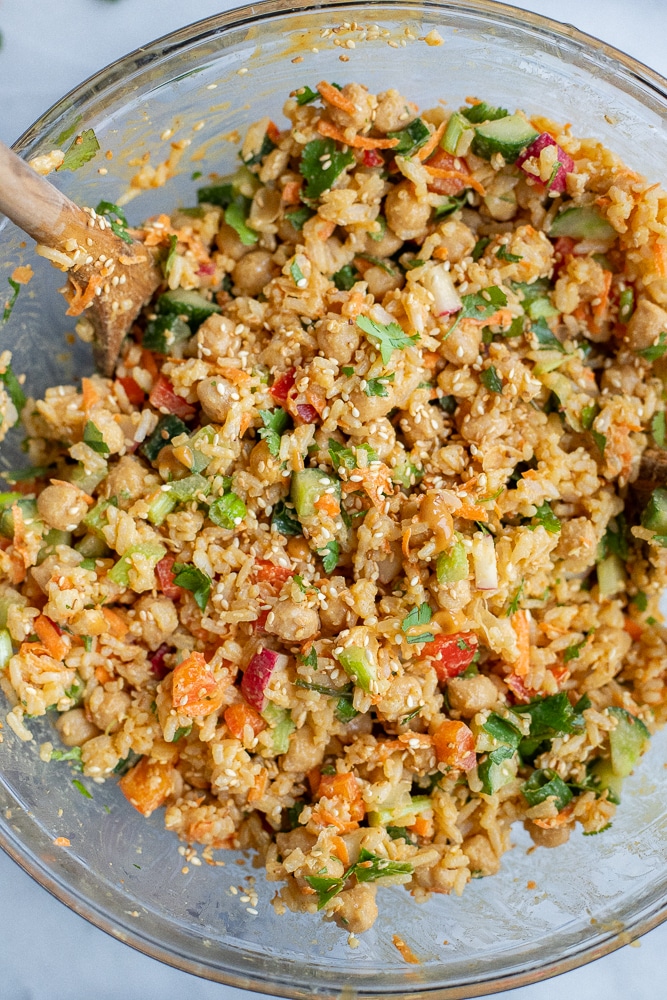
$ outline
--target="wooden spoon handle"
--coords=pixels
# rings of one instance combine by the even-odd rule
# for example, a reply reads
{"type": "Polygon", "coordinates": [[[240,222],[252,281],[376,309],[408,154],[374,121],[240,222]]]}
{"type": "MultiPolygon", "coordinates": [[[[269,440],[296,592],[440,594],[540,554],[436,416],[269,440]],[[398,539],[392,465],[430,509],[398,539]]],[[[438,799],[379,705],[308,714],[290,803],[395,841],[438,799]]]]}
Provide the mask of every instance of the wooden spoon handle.
{"type": "Polygon", "coordinates": [[[38,174],[24,161],[4,145],[0,143],[0,210],[15,224],[39,243],[64,252],[66,242],[72,238],[83,244],[89,233],[87,215],[46,179],[38,174]]]}

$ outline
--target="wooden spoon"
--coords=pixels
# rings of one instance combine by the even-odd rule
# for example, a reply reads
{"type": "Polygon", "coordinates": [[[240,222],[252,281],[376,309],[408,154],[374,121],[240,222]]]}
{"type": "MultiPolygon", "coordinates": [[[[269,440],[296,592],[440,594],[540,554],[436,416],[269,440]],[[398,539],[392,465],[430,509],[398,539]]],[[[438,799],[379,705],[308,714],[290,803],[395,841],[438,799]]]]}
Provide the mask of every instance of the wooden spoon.
{"type": "Polygon", "coordinates": [[[106,376],[112,375],[122,341],[142,307],[150,298],[163,280],[156,258],[158,252],[137,242],[127,243],[114,233],[105,219],[79,207],[8,148],[0,143],[0,210],[38,243],[65,255],[73,264],[68,269],[66,260],[55,265],[66,269],[71,289],[76,294],[67,315],[78,315],[82,310],[76,304],[82,293],[95,291],[91,304],[84,310],[94,329],[94,355],[97,368],[106,376]]]}

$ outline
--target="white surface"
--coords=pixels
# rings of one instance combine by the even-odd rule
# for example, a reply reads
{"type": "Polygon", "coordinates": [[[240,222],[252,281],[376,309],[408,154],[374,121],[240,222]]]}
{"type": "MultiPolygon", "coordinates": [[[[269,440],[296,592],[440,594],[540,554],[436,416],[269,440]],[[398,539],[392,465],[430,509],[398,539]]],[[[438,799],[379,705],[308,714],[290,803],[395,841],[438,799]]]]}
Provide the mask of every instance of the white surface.
{"type": "MultiPolygon", "coordinates": [[[[111,939],[55,901],[0,852],[0,997],[4,1000],[112,1000],[149,1000],[187,996],[199,1000],[249,1000],[258,996],[204,981],[168,968],[111,939]]],[[[4,41],[0,54],[0,140],[13,142],[49,105],[92,73],[137,46],[185,24],[235,6],[222,0],[11,0],[0,0],[0,28],[4,41]]],[[[667,943],[667,923],[642,939],[640,947],[627,947],[595,963],[555,979],[509,993],[497,994],[500,1000],[557,1000],[569,996],[590,1000],[654,1000],[665,995],[663,966],[667,943]]],[[[566,22],[607,41],[667,75],[667,4],[662,0],[535,0],[514,5],[566,22]]]]}

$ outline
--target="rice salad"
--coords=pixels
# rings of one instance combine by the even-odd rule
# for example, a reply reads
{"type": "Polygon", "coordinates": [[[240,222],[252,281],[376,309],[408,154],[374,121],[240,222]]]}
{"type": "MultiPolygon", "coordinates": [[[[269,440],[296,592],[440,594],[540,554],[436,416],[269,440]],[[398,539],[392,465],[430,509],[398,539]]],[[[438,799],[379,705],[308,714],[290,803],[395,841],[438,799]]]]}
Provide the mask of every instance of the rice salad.
{"type": "MultiPolygon", "coordinates": [[[[667,491],[637,489],[643,455],[665,445],[664,380],[667,374],[667,197],[598,143],[548,121],[470,98],[453,114],[444,104],[423,112],[394,89],[374,96],[362,85],[323,83],[294,90],[284,106],[287,128],[265,118],[248,129],[234,176],[203,178],[196,207],[175,209],[130,230],[120,205],[97,207],[125,235],[161,249],[164,283],[125,340],[114,378],[92,376],[28,400],[6,352],[0,357],[3,433],[20,411],[31,469],[11,476],[0,502],[0,679],[12,731],[30,743],[30,718],[50,713],[56,730],[39,755],[79,771],[81,781],[117,780],[125,799],[146,817],[159,809],[167,828],[188,844],[257,851],[277,888],[275,908],[324,913],[352,932],[364,932],[377,919],[377,887],[403,883],[418,902],[435,893],[461,893],[470,879],[497,873],[514,823],[524,823],[536,846],[557,847],[578,831],[600,834],[612,821],[626,779],[667,715],[665,631],[657,604],[667,578],[667,491]]],[[[91,339],[85,292],[70,285],[66,294],[81,337],[91,339]]]]}

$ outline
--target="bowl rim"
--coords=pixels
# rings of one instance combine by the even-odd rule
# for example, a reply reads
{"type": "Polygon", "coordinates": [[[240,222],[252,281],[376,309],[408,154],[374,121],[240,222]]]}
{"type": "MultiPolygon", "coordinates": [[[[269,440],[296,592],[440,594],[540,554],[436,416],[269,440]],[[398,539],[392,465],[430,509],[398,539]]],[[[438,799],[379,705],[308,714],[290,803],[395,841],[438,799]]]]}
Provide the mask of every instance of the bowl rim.
{"type": "MultiPolygon", "coordinates": [[[[110,90],[116,82],[136,70],[173,55],[208,37],[249,24],[331,8],[359,12],[359,0],[260,0],[252,5],[245,5],[195,21],[146,43],[115,60],[85,79],[52,105],[12,143],[11,148],[19,154],[28,150],[46,128],[51,127],[76,103],[110,90]]],[[[130,934],[102,911],[51,875],[47,867],[21,850],[0,817],[0,847],[22,870],[60,902],[103,932],[151,958],[181,971],[239,989],[301,1000],[316,995],[300,987],[247,976],[231,970],[204,966],[194,959],[179,955],[137,931],[130,934]]],[[[444,12],[488,15],[509,25],[520,23],[544,35],[560,38],[623,66],[630,76],[667,101],[667,78],[632,56],[570,24],[496,0],[394,0],[396,8],[415,7],[415,12],[444,12]]],[[[567,957],[531,969],[510,973],[472,986],[426,987],[399,994],[409,1000],[466,1000],[534,984],[573,970],[612,953],[667,921],[667,902],[665,898],[657,911],[639,918],[620,933],[611,932],[599,943],[586,946],[567,957]]],[[[317,995],[321,1000],[335,1000],[341,993],[321,992],[318,988],[317,995]]],[[[354,996],[379,999],[380,994],[370,993],[363,987],[354,996]]],[[[392,7],[392,0],[380,0],[377,6],[392,7]]]]}

